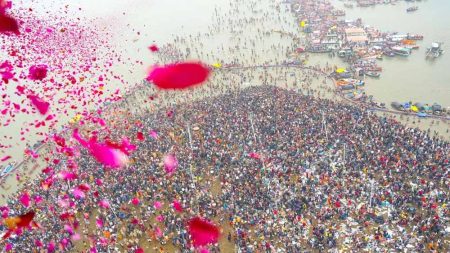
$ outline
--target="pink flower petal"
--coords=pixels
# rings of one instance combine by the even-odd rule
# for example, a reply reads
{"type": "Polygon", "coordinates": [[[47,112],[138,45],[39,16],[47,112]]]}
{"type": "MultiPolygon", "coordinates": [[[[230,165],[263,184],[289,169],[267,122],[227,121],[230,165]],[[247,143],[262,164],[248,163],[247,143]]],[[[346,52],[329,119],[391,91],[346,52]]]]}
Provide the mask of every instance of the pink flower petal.
{"type": "Polygon", "coordinates": [[[154,208],[158,210],[162,208],[162,203],[158,201],[155,201],[154,204],[154,208]]]}
{"type": "Polygon", "coordinates": [[[120,150],[112,148],[109,147],[105,145],[98,144],[93,146],[91,150],[91,154],[95,157],[97,161],[110,168],[121,168],[127,165],[129,162],[128,156],[120,150]]]}
{"type": "Polygon", "coordinates": [[[52,253],[55,252],[55,244],[52,242],[50,242],[47,246],[47,251],[48,253],[52,253]]]}
{"type": "Polygon", "coordinates": [[[103,200],[99,201],[98,205],[102,208],[109,209],[110,207],[109,201],[107,200],[103,200]]]}
{"type": "Polygon", "coordinates": [[[76,179],[77,179],[77,175],[75,173],[66,171],[61,171],[58,175],[60,178],[66,181],[72,181],[76,179]]]}
{"type": "Polygon", "coordinates": [[[90,190],[90,186],[88,184],[84,183],[81,184],[77,187],[84,192],[86,192],[90,190]]]}
{"type": "Polygon", "coordinates": [[[150,132],[150,136],[155,139],[159,138],[158,137],[158,133],[156,131],[152,130],[150,132]]]}
{"type": "Polygon", "coordinates": [[[173,200],[173,208],[178,212],[183,212],[183,208],[181,204],[178,200],[173,200]]]}
{"type": "Polygon", "coordinates": [[[93,157],[99,162],[106,166],[105,167],[114,169],[121,168],[127,165],[129,161],[127,154],[125,153],[134,148],[134,145],[131,145],[127,140],[123,140],[121,145],[114,145],[108,141],[106,144],[97,143],[96,140],[92,139],[88,142],[79,136],[78,129],[75,129],[73,133],[73,137],[84,147],[88,149],[93,157]]]}
{"type": "Polygon", "coordinates": [[[0,15],[0,33],[4,33],[6,34],[13,33],[17,35],[20,34],[19,30],[19,26],[17,21],[13,18],[6,15],[0,15]]]}
{"type": "Polygon", "coordinates": [[[74,233],[74,231],[73,227],[67,224],[65,224],[64,227],[64,229],[67,233],[72,234],[74,233]]]}
{"type": "Polygon", "coordinates": [[[254,159],[260,159],[260,155],[256,153],[253,152],[249,154],[249,158],[250,157],[254,159]]]}
{"type": "Polygon", "coordinates": [[[3,157],[0,161],[3,162],[9,160],[11,157],[12,159],[12,157],[8,155],[8,156],[3,157]]]}
{"type": "Polygon", "coordinates": [[[175,172],[178,165],[178,162],[176,158],[173,154],[169,154],[164,157],[164,162],[163,160],[165,170],[167,174],[171,175],[172,174],[175,172]]]}
{"type": "Polygon", "coordinates": [[[160,228],[158,227],[156,227],[155,230],[155,234],[157,238],[159,238],[163,236],[163,234],[160,228]]]}
{"type": "Polygon", "coordinates": [[[39,248],[39,247],[43,247],[43,244],[40,240],[36,239],[35,242],[35,246],[39,248]]]}
{"type": "Polygon", "coordinates": [[[43,80],[47,75],[47,66],[45,65],[34,65],[29,69],[29,73],[28,78],[32,80],[43,80]]]}
{"type": "Polygon", "coordinates": [[[5,246],[4,251],[7,252],[12,251],[13,247],[14,246],[10,243],[7,243],[5,246]]]}
{"type": "Polygon", "coordinates": [[[82,190],[77,187],[72,190],[72,194],[74,195],[75,199],[81,199],[85,198],[85,194],[82,190]]]}
{"type": "Polygon", "coordinates": [[[194,247],[198,247],[216,243],[220,235],[219,228],[212,223],[199,217],[195,217],[188,222],[188,231],[191,237],[194,247]]]}
{"type": "Polygon", "coordinates": [[[72,241],[79,241],[81,238],[80,234],[76,233],[72,235],[71,238],[72,241]]]}
{"type": "Polygon", "coordinates": [[[154,44],[150,46],[149,47],[149,48],[152,52],[156,52],[160,49],[154,44]]]}
{"type": "Polygon", "coordinates": [[[131,202],[132,204],[136,206],[140,204],[140,200],[137,198],[133,198],[131,202]]]}
{"type": "Polygon", "coordinates": [[[30,203],[30,198],[27,192],[26,192],[22,194],[19,198],[20,203],[22,203],[25,207],[29,207],[30,203]]]}
{"type": "Polygon", "coordinates": [[[153,82],[158,88],[163,89],[183,89],[199,84],[203,82],[208,78],[210,71],[207,67],[200,63],[194,63],[186,62],[184,63],[177,63],[168,65],[161,67],[157,67],[153,69],[147,78],[147,80],[153,82]]]}
{"type": "Polygon", "coordinates": [[[102,228],[104,223],[103,224],[103,220],[101,218],[97,218],[96,221],[96,225],[98,228],[102,228]]]}
{"type": "Polygon", "coordinates": [[[145,139],[145,137],[142,132],[137,132],[137,139],[140,141],[144,141],[145,139]]]}
{"type": "Polygon", "coordinates": [[[29,95],[28,97],[33,105],[38,110],[40,114],[44,115],[48,112],[50,104],[47,102],[38,97],[33,95],[29,95]]]}
{"type": "Polygon", "coordinates": [[[95,179],[95,182],[97,186],[102,186],[103,185],[103,181],[100,179],[95,179]]]}
{"type": "Polygon", "coordinates": [[[43,200],[43,198],[41,196],[37,195],[35,196],[34,197],[34,202],[37,204],[35,205],[39,205],[43,200]]]}
{"type": "Polygon", "coordinates": [[[158,215],[157,217],[156,215],[156,219],[159,223],[160,222],[164,221],[164,216],[162,215],[158,215]]]}

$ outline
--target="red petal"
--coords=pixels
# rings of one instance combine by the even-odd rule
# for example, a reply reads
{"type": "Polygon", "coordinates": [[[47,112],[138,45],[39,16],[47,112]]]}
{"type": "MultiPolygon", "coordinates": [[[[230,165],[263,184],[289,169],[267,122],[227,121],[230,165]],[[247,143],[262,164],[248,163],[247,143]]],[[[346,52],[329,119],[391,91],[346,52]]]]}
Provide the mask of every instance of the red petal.
{"type": "Polygon", "coordinates": [[[152,70],[147,79],[148,81],[152,81],[156,86],[162,89],[183,89],[199,84],[203,82],[208,78],[210,71],[207,67],[200,63],[175,63],[177,64],[172,64],[162,67],[158,67],[152,70]]]}
{"type": "Polygon", "coordinates": [[[36,96],[32,95],[29,95],[28,97],[33,105],[37,108],[40,113],[40,114],[44,115],[48,112],[49,108],[49,103],[36,96]]]}
{"type": "Polygon", "coordinates": [[[20,34],[19,31],[19,27],[17,22],[15,19],[5,15],[0,15],[0,33],[11,33],[20,34]]]}
{"type": "Polygon", "coordinates": [[[219,229],[215,225],[208,221],[202,219],[198,217],[194,217],[196,218],[191,219],[188,224],[188,229],[190,236],[191,236],[194,247],[198,247],[203,246],[208,244],[212,244],[217,242],[220,235],[220,233],[219,229]]]}
{"type": "Polygon", "coordinates": [[[159,48],[155,45],[154,44],[150,46],[149,49],[153,52],[155,52],[159,50],[159,48]]]}

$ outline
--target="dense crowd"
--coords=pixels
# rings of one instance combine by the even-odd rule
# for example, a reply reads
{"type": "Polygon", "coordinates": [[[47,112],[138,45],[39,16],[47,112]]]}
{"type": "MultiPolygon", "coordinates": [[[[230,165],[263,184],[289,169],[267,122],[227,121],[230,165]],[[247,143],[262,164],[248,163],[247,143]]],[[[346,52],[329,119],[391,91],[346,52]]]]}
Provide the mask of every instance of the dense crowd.
{"type": "MultiPolygon", "coordinates": [[[[49,159],[54,162],[53,171],[47,171],[23,187],[34,201],[30,208],[26,208],[18,201],[19,196],[10,199],[7,207],[10,217],[34,209],[37,213],[36,220],[42,227],[23,231],[22,235],[8,239],[1,244],[12,244],[14,252],[45,252],[55,244],[57,251],[88,250],[92,252],[132,252],[141,247],[151,252],[193,251],[186,228],[186,220],[195,215],[200,215],[217,223],[223,230],[222,241],[210,248],[210,252],[233,252],[232,244],[242,252],[300,252],[316,250],[335,252],[341,250],[382,252],[386,249],[445,252],[449,244],[449,211],[448,202],[449,144],[416,129],[409,129],[391,119],[381,118],[351,106],[299,94],[295,91],[266,86],[259,86],[170,108],[161,109],[156,113],[130,114],[126,121],[115,122],[126,126],[111,132],[98,133],[99,138],[109,137],[113,140],[142,133],[157,132],[158,136],[147,136],[144,141],[132,140],[138,147],[131,156],[132,164],[121,170],[114,171],[103,169],[82,147],[80,157],[75,158],[59,153],[49,159]],[[165,154],[175,154],[179,163],[178,170],[172,175],[168,175],[161,164],[165,154]],[[89,184],[91,189],[84,199],[74,198],[71,188],[82,183],[89,184]],[[71,181],[64,181],[58,177],[57,172],[71,168],[77,172],[78,178],[71,181]],[[179,201],[184,210],[180,212],[171,207],[173,200],[179,201]],[[110,208],[97,204],[102,200],[109,200],[110,208]],[[50,187],[42,187],[49,178],[55,179],[50,187]],[[81,235],[81,240],[74,240],[72,236],[77,230],[81,235]],[[79,228],[72,232],[67,227],[78,223],[79,228]],[[138,205],[130,204],[135,197],[141,201],[138,205]]],[[[81,132],[86,136],[90,129],[85,127],[81,132]]]]}

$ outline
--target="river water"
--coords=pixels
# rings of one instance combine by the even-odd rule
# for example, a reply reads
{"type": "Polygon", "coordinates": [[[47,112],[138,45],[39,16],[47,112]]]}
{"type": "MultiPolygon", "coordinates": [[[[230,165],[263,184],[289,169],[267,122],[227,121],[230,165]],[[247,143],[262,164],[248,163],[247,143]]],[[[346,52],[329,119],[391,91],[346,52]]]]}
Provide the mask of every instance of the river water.
{"type": "MultiPolygon", "coordinates": [[[[409,101],[427,103],[438,103],[446,107],[450,107],[450,17],[450,0],[430,0],[411,3],[400,1],[395,4],[384,4],[371,7],[363,7],[345,8],[343,1],[332,0],[333,5],[346,11],[346,19],[353,19],[362,18],[364,24],[377,28],[382,31],[416,34],[424,35],[424,40],[417,43],[421,47],[408,57],[385,57],[383,61],[378,62],[383,69],[380,79],[367,79],[366,91],[369,95],[373,95],[376,100],[389,104],[394,101],[403,102],[409,101]],[[443,47],[446,52],[439,58],[432,60],[425,60],[426,49],[435,41],[444,43],[443,47]],[[406,9],[411,6],[418,6],[420,10],[407,14],[406,9]]],[[[328,60],[326,56],[321,60],[328,60]]]]}

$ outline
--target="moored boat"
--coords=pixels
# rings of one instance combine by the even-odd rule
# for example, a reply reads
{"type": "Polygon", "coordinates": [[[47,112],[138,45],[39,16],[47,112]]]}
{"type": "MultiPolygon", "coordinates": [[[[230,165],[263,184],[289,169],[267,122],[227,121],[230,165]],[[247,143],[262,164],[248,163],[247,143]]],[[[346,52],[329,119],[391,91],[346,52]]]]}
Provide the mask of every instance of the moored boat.
{"type": "Polygon", "coordinates": [[[407,37],[407,39],[412,40],[423,40],[424,36],[422,35],[414,34],[412,35],[408,34],[407,37]]]}
{"type": "Polygon", "coordinates": [[[409,56],[411,53],[411,49],[403,47],[395,46],[397,47],[392,47],[392,52],[397,55],[404,56],[409,56]]]}
{"type": "Polygon", "coordinates": [[[371,77],[375,78],[379,78],[380,77],[380,73],[378,72],[373,71],[369,71],[365,73],[365,75],[371,77]]]}

